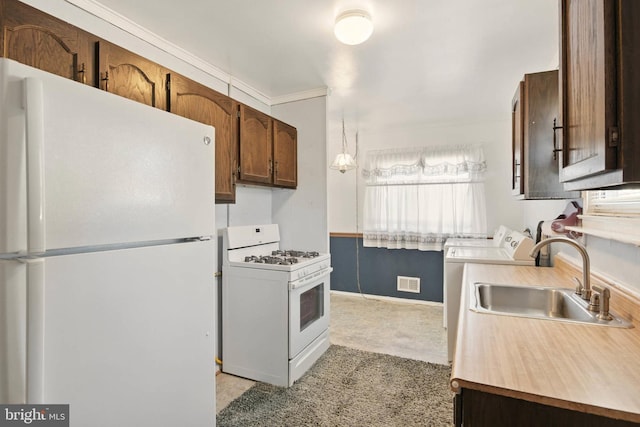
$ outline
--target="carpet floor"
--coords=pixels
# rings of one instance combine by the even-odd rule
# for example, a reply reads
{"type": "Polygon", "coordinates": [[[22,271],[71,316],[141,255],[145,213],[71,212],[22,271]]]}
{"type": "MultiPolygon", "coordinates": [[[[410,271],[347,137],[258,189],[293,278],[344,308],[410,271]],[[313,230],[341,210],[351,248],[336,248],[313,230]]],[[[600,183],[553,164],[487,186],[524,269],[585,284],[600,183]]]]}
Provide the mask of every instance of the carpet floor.
{"type": "Polygon", "coordinates": [[[449,389],[450,367],[446,366],[332,345],[310,370],[290,388],[284,388],[262,383],[257,383],[218,414],[217,427],[282,426],[292,427],[305,426],[426,426],[441,427],[453,425],[453,394],[449,389]]]}

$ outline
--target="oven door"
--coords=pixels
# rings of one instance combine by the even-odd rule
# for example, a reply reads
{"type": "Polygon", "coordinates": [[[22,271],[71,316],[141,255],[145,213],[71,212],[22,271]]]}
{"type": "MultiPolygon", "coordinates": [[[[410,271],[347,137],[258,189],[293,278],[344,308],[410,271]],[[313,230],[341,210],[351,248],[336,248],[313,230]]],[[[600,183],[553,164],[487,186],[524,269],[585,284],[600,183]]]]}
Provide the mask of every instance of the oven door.
{"type": "Polygon", "coordinates": [[[330,274],[333,268],[329,267],[310,275],[289,283],[289,359],[293,358],[329,327],[330,297],[330,274]]]}

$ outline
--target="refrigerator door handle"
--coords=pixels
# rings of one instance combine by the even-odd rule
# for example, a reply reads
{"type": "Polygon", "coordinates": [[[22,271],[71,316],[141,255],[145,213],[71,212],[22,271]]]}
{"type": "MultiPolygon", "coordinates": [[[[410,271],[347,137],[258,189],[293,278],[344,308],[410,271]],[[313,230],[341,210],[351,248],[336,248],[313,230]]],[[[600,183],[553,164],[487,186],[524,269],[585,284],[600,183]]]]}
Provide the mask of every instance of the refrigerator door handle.
{"type": "Polygon", "coordinates": [[[44,259],[21,259],[27,266],[27,341],[26,352],[27,356],[26,367],[26,403],[33,404],[44,404],[44,375],[45,315],[45,285],[44,280],[45,266],[44,259]]]}
{"type": "Polygon", "coordinates": [[[43,84],[41,80],[34,78],[24,78],[24,101],[26,128],[27,176],[28,246],[28,253],[33,254],[43,253],[45,249],[45,225],[44,208],[45,204],[44,183],[44,111],[43,84]]]}

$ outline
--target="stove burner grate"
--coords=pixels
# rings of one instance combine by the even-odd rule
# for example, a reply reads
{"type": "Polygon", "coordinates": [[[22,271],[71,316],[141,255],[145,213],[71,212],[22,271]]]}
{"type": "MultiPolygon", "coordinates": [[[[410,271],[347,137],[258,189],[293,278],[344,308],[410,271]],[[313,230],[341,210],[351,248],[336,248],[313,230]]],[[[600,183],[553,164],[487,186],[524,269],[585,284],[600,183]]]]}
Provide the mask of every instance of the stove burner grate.
{"type": "Polygon", "coordinates": [[[299,261],[297,259],[292,257],[274,256],[257,256],[253,255],[245,257],[245,262],[261,263],[266,264],[289,265],[295,264],[299,261]]]}
{"type": "Polygon", "coordinates": [[[273,256],[279,255],[287,257],[304,258],[313,258],[319,256],[319,252],[315,251],[308,251],[288,250],[276,250],[271,252],[273,256]]]}

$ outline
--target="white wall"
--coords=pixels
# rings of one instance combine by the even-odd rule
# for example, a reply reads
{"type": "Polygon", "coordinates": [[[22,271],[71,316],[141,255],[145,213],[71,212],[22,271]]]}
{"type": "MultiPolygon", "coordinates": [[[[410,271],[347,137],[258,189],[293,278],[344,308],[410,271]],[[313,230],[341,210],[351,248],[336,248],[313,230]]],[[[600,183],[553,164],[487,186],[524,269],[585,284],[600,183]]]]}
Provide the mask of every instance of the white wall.
{"type": "Polygon", "coordinates": [[[586,244],[590,257],[592,269],[597,271],[619,282],[629,289],[635,292],[640,298],[640,249],[636,246],[615,241],[591,236],[586,236],[586,244]]]}
{"type": "Polygon", "coordinates": [[[272,219],[271,213],[272,209],[272,197],[270,188],[253,186],[237,185],[236,192],[236,204],[220,204],[216,205],[216,226],[219,231],[223,228],[230,226],[262,224],[270,223],[272,219]]]}
{"type": "Polygon", "coordinates": [[[273,116],[297,128],[298,136],[297,152],[298,156],[298,185],[296,190],[273,189],[273,222],[280,224],[281,247],[329,252],[328,224],[327,187],[326,140],[326,118],[327,102],[325,96],[272,106],[273,116]]]}
{"type": "MultiPolygon", "coordinates": [[[[487,170],[485,185],[487,200],[487,218],[489,235],[501,224],[517,229],[522,228],[523,222],[522,214],[523,208],[522,204],[511,196],[511,178],[510,174],[511,154],[510,144],[511,138],[511,116],[493,120],[441,123],[389,129],[383,132],[369,133],[364,129],[359,130],[359,157],[362,162],[368,150],[388,149],[392,148],[468,144],[483,144],[488,171],[487,170]]],[[[362,231],[362,212],[364,193],[364,183],[360,176],[356,177],[354,171],[348,171],[344,174],[331,170],[328,178],[330,211],[329,216],[329,228],[331,232],[356,232],[356,223],[355,187],[358,180],[358,231],[362,231]]],[[[333,126],[328,143],[330,161],[341,149],[341,129],[333,126]]],[[[350,150],[353,155],[355,129],[345,122],[350,150]]]]}

